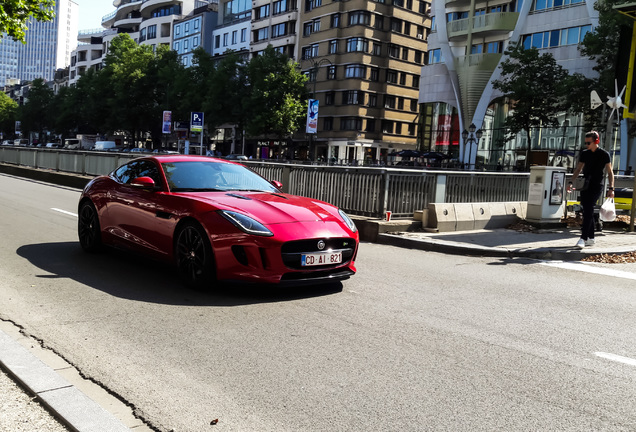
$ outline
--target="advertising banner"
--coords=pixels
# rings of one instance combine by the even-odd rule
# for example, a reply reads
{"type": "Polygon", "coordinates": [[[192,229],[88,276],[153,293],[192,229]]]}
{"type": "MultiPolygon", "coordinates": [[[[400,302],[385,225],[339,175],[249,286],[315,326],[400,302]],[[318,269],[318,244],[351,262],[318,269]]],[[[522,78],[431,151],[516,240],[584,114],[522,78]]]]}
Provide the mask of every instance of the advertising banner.
{"type": "Polygon", "coordinates": [[[315,99],[309,99],[308,104],[308,111],[307,118],[306,133],[316,134],[317,132],[318,117],[319,101],[315,99]]]}
{"type": "Polygon", "coordinates": [[[172,113],[171,111],[163,111],[163,112],[162,133],[166,134],[170,134],[171,133],[172,113]]]}
{"type": "Polygon", "coordinates": [[[15,121],[15,134],[20,135],[21,133],[21,121],[15,121]]]}

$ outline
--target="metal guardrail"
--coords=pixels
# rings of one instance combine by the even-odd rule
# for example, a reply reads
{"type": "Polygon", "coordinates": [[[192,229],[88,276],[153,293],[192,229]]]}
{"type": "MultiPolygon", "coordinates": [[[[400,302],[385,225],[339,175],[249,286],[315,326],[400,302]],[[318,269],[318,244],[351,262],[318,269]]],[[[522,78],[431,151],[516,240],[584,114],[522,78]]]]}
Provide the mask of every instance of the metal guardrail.
{"type": "MultiPolygon", "coordinates": [[[[329,202],[352,214],[382,218],[387,210],[392,212],[392,217],[412,217],[414,211],[425,209],[432,202],[478,202],[527,201],[529,186],[529,173],[504,173],[401,169],[381,167],[327,166],[268,162],[251,160],[242,162],[267,179],[281,181],[286,192],[329,202]]],[[[0,146],[0,162],[34,168],[93,176],[107,174],[125,162],[140,156],[131,154],[87,151],[73,151],[53,149],[0,146]]]]}

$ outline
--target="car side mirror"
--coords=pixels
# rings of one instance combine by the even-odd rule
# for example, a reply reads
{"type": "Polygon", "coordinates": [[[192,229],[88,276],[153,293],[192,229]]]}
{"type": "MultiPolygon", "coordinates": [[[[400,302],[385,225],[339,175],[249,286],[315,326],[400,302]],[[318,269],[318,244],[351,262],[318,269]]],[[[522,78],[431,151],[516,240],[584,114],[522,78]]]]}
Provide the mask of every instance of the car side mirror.
{"type": "Polygon", "coordinates": [[[280,182],[275,180],[270,182],[272,183],[271,184],[275,186],[278,189],[282,190],[283,186],[284,185],[280,182]]]}
{"type": "Polygon", "coordinates": [[[139,177],[132,180],[130,184],[131,184],[131,186],[140,188],[145,189],[154,189],[155,187],[155,183],[153,179],[149,177],[145,176],[141,177],[139,177]]]}

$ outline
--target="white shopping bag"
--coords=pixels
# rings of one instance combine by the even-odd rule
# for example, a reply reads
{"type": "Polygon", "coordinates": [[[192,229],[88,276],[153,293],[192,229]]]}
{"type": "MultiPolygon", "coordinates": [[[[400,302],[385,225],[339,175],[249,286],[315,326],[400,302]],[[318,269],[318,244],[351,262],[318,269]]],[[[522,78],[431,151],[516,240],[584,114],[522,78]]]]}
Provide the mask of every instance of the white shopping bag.
{"type": "Polygon", "coordinates": [[[613,222],[616,218],[616,213],[614,199],[612,198],[606,198],[600,209],[599,214],[600,219],[605,222],[613,222]]]}

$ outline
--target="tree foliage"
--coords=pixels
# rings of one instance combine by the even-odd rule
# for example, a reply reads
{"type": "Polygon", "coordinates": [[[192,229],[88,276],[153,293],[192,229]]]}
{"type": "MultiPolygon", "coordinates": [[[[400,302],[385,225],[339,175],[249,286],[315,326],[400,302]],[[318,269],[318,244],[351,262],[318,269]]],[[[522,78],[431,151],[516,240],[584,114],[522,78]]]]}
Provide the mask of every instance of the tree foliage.
{"type": "Polygon", "coordinates": [[[227,124],[235,125],[238,133],[247,130],[253,136],[266,136],[287,137],[300,128],[304,119],[307,94],[305,87],[306,78],[301,74],[296,64],[287,57],[276,52],[271,47],[247,63],[235,53],[229,53],[219,60],[211,56],[201,49],[195,50],[193,66],[185,68],[176,53],[165,46],[159,46],[154,50],[149,46],[139,46],[125,33],[112,39],[104,68],[98,71],[89,70],[79,79],[74,87],[63,90],[53,97],[29,99],[29,109],[21,112],[23,125],[37,131],[41,126],[30,126],[41,119],[48,130],[65,136],[79,133],[104,135],[117,131],[124,131],[135,140],[150,138],[157,144],[162,140],[162,110],[173,111],[173,121],[187,121],[191,111],[203,111],[209,130],[227,124]],[[41,114],[34,113],[37,105],[42,110],[41,114]],[[47,117],[46,112],[56,114],[47,117]]]}
{"type": "Polygon", "coordinates": [[[10,136],[14,133],[16,114],[17,114],[18,104],[7,95],[3,92],[0,92],[0,131],[6,136],[10,136]]]}
{"type": "Polygon", "coordinates": [[[501,65],[501,79],[493,82],[493,87],[499,90],[510,100],[514,111],[505,119],[505,125],[508,130],[508,139],[512,138],[522,131],[526,131],[530,144],[532,129],[542,126],[558,126],[557,115],[567,110],[566,85],[567,71],[557,63],[550,53],[540,54],[537,48],[524,49],[521,44],[511,44],[505,53],[509,57],[501,65]]]}
{"type": "Polygon", "coordinates": [[[25,33],[28,21],[32,18],[39,21],[50,21],[54,16],[54,8],[55,4],[54,0],[2,0],[0,3],[0,39],[5,33],[9,36],[18,41],[25,42],[25,33]]]}
{"type": "Polygon", "coordinates": [[[41,137],[47,127],[52,114],[49,109],[53,96],[53,92],[46,84],[43,79],[37,79],[33,81],[28,93],[28,99],[26,103],[20,107],[19,111],[22,122],[22,129],[25,133],[36,132],[41,137]]]}

